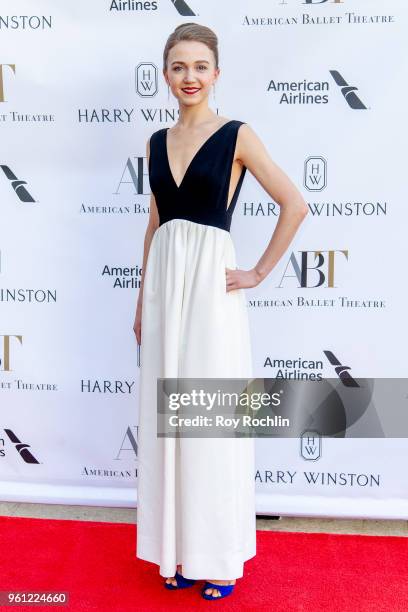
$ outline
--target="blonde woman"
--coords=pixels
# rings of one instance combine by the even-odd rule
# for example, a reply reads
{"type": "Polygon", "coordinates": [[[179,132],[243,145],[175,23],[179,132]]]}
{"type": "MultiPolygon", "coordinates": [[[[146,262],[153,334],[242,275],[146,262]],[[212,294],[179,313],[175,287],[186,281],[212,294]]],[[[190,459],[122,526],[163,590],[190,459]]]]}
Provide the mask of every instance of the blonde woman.
{"type": "Polygon", "coordinates": [[[243,576],[243,563],[256,554],[256,529],[253,438],[203,437],[157,437],[156,378],[250,378],[252,374],[251,346],[244,289],[255,287],[269,274],[286,250],[307,212],[307,207],[299,191],[285,174],[271,159],[261,141],[247,123],[215,114],[209,107],[208,98],[220,74],[216,34],[210,28],[194,23],[183,23],[169,36],[163,54],[163,75],[179,106],[179,117],[175,126],[161,128],[151,135],[146,148],[151,189],[150,214],[144,242],[143,271],[134,325],[137,342],[141,345],[140,398],[138,442],[137,556],[158,565],[166,587],[176,589],[193,585],[197,579],[206,581],[200,594],[207,599],[219,599],[231,594],[237,579],[243,576]],[[247,168],[281,208],[279,219],[268,246],[254,267],[249,270],[237,269],[235,249],[230,233],[231,220],[247,168]]]}

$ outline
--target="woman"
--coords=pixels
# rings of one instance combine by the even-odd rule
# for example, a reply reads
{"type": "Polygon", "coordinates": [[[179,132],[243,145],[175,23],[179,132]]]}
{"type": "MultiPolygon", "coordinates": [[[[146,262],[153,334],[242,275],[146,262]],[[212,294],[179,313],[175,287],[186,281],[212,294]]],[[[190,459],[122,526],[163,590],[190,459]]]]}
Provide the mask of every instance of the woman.
{"type": "Polygon", "coordinates": [[[256,555],[256,530],[254,470],[254,440],[250,438],[157,438],[156,378],[251,378],[252,370],[248,317],[243,289],[257,286],[269,273],[285,252],[307,211],[307,207],[297,188],[271,159],[262,143],[248,124],[216,115],[208,106],[209,94],[219,75],[217,37],[209,28],[193,23],[186,23],[177,27],[167,41],[163,56],[163,75],[179,105],[179,118],[174,127],[160,129],[153,133],[146,147],[151,191],[150,214],[144,242],[143,271],[134,326],[137,341],[141,346],[140,401],[138,440],[137,556],[157,564],[168,589],[193,585],[196,579],[206,580],[201,596],[208,599],[222,598],[231,593],[237,578],[243,576],[243,562],[256,555]],[[278,223],[268,246],[256,265],[250,270],[237,269],[234,248],[229,231],[232,215],[247,167],[281,209],[278,223]]]}

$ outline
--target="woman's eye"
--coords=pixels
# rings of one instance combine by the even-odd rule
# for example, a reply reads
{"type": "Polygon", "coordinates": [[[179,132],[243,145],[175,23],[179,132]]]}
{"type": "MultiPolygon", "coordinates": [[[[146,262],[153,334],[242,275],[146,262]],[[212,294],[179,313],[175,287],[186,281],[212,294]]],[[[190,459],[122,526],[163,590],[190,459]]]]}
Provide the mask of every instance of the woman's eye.
{"type": "MultiPolygon", "coordinates": [[[[207,68],[207,66],[205,65],[200,65],[197,67],[201,70],[206,70],[207,68]]],[[[176,66],[172,69],[174,69],[174,71],[178,71],[182,69],[182,67],[180,66],[176,66]]]]}

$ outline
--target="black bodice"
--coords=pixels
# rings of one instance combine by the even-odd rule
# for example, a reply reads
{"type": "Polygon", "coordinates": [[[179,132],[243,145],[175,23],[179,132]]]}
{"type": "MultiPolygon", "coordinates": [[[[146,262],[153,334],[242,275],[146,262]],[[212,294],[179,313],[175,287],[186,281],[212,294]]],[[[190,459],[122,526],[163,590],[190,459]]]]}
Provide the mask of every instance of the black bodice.
{"type": "Polygon", "coordinates": [[[160,219],[160,225],[177,218],[190,220],[194,222],[217,227],[229,231],[233,212],[246,171],[244,166],[231,201],[228,207],[228,193],[237,136],[239,126],[245,122],[230,120],[217,129],[201,146],[190,163],[179,186],[175,182],[170,167],[167,152],[166,138],[168,128],[163,128],[153,133],[150,139],[149,174],[150,187],[155,197],[160,219]]]}

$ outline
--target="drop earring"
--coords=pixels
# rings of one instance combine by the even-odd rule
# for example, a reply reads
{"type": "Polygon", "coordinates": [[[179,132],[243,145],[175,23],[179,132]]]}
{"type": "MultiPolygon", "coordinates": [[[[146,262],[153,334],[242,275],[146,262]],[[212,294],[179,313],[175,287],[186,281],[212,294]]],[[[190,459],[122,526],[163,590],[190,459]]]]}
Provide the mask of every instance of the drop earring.
{"type": "Polygon", "coordinates": [[[216,100],[215,95],[215,82],[213,85],[213,92],[214,102],[216,100]]]}

